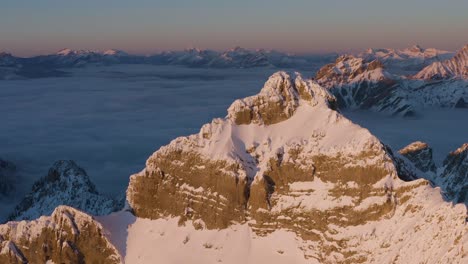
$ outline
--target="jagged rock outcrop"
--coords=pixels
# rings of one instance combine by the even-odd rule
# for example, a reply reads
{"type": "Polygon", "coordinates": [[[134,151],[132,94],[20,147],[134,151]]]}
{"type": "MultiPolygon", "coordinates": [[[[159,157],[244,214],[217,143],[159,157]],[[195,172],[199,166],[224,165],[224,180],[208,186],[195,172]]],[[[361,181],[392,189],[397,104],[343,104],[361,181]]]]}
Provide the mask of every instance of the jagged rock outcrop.
{"type": "Polygon", "coordinates": [[[62,160],[54,163],[50,169],[47,176],[42,178],[34,184],[30,193],[18,204],[9,218],[11,220],[35,219],[42,215],[50,215],[57,206],[62,205],[67,205],[84,211],[93,215],[104,215],[119,209],[121,205],[112,199],[100,194],[84,170],[71,160],[62,160]]]}
{"type": "Polygon", "coordinates": [[[362,109],[370,109],[375,111],[389,113],[389,114],[406,116],[414,113],[411,105],[401,93],[397,79],[386,71],[380,61],[376,60],[368,62],[361,58],[357,58],[350,55],[344,55],[339,57],[336,61],[323,67],[317,72],[316,77],[317,82],[324,87],[331,90],[336,97],[341,108],[362,109]]]}
{"type": "Polygon", "coordinates": [[[468,79],[468,43],[452,58],[444,61],[437,61],[426,67],[414,76],[414,78],[419,79],[428,79],[435,80],[442,79],[455,78],[468,79]]]}
{"type": "Polygon", "coordinates": [[[61,206],[56,208],[51,216],[45,216],[33,221],[8,222],[7,224],[0,225],[0,263],[10,264],[17,263],[92,263],[115,264],[123,263],[121,257],[116,249],[104,235],[103,227],[90,216],[82,212],[67,206],[61,206]]]}
{"type": "MultiPolygon", "coordinates": [[[[418,173],[409,171],[413,167],[397,163],[398,154],[394,154],[367,130],[355,125],[333,109],[335,102],[333,95],[313,81],[304,79],[299,75],[291,76],[283,72],[272,75],[258,95],[235,101],[228,110],[228,116],[223,119],[215,119],[209,124],[204,125],[198,134],[178,138],[154,153],[147,161],[145,170],[131,176],[127,194],[128,203],[137,217],[156,219],[164,217],[179,217],[180,225],[189,220],[198,227],[212,229],[226,228],[234,224],[248,224],[257,235],[267,236],[276,230],[286,230],[296,233],[303,243],[301,247],[305,258],[321,263],[338,263],[373,262],[390,258],[397,262],[399,255],[393,249],[392,242],[399,248],[413,248],[409,239],[400,241],[387,237],[391,232],[401,233],[402,229],[391,223],[398,222],[406,215],[412,220],[401,220],[406,230],[413,230],[415,235],[421,231],[413,226],[416,218],[427,233],[435,222],[429,219],[437,218],[444,223],[457,219],[450,234],[443,235],[448,239],[455,238],[463,227],[464,215],[458,206],[456,214],[442,215],[439,211],[448,210],[449,205],[437,200],[438,192],[432,191],[427,181],[419,178],[418,173]],[[424,201],[429,197],[442,207],[424,205],[424,201]],[[380,233],[390,240],[381,242],[376,233],[380,233]],[[369,231],[369,235],[362,237],[362,228],[369,231]],[[414,180],[406,183],[399,178],[400,174],[407,180],[414,180]],[[379,223],[389,223],[381,229],[379,223]],[[380,229],[372,234],[372,227],[380,229]]],[[[441,259],[453,259],[452,253],[443,252],[431,245],[426,245],[439,254],[447,254],[441,259]]],[[[404,250],[401,254],[406,258],[412,252],[404,250]]]]}
{"type": "Polygon", "coordinates": [[[449,154],[445,159],[443,163],[443,171],[440,176],[440,180],[441,180],[448,198],[453,200],[458,203],[464,203],[468,205],[468,143],[464,143],[461,147],[454,151],[449,154]]]}
{"type": "Polygon", "coordinates": [[[424,172],[431,172],[435,173],[437,168],[433,160],[433,152],[431,147],[426,143],[420,141],[416,141],[403,148],[398,152],[411,161],[417,168],[424,172]]]}
{"type": "Polygon", "coordinates": [[[14,189],[14,183],[16,176],[16,166],[12,163],[11,162],[0,159],[0,197],[3,196],[8,196],[14,189]]]}

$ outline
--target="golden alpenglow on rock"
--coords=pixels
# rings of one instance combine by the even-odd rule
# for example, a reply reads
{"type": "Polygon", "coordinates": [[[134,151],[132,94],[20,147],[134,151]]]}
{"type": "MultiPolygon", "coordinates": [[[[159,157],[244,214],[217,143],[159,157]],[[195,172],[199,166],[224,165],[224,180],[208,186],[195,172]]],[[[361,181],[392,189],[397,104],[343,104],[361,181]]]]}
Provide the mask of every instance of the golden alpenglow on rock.
{"type": "MultiPolygon", "coordinates": [[[[43,216],[35,220],[9,222],[0,226],[0,263],[222,263],[289,263],[468,263],[468,243],[465,205],[453,203],[466,201],[466,144],[450,154],[444,162],[444,169],[434,171],[431,148],[425,143],[416,142],[395,153],[367,130],[353,123],[338,111],[335,96],[311,79],[304,79],[297,73],[277,72],[270,77],[257,95],[233,101],[225,118],[217,118],[202,126],[198,134],[177,138],[151,155],[142,171],[131,176],[126,195],[126,207],[121,211],[102,216],[93,216],[68,206],[58,206],[50,216],[43,216]],[[443,181],[439,184],[444,194],[425,178],[440,172],[443,181]]],[[[30,215],[36,212],[34,208],[42,209],[50,194],[44,190],[55,189],[45,183],[47,188],[39,188],[30,215]]],[[[79,169],[70,162],[58,162],[65,175],[74,176],[79,169]]],[[[69,185],[54,181],[64,195],[70,192],[69,185]]],[[[89,184],[69,184],[74,188],[91,185],[90,179],[85,178],[89,184]]],[[[52,170],[51,177],[62,175],[52,170]]],[[[81,205],[77,197],[72,202],[81,205]]]]}

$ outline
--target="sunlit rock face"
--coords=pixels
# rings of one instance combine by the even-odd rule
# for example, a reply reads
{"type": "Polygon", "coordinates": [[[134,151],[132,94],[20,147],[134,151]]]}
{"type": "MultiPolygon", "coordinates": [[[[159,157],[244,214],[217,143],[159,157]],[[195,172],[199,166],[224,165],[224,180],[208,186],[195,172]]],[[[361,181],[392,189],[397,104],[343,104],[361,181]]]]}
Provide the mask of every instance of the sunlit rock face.
{"type": "MultiPolygon", "coordinates": [[[[431,211],[424,203],[424,195],[439,196],[438,192],[431,193],[431,188],[425,180],[414,180],[420,171],[413,166],[405,166],[405,161],[394,154],[367,130],[355,125],[337,112],[335,96],[312,80],[305,80],[301,76],[278,72],[270,77],[259,94],[235,101],[229,108],[227,117],[223,119],[218,118],[203,126],[198,134],[178,138],[158,150],[148,159],[144,170],[131,176],[126,198],[136,217],[155,219],[177,216],[181,225],[188,220],[199,228],[223,229],[236,224],[247,224],[258,236],[267,236],[276,230],[287,230],[293,232],[301,239],[305,258],[323,263],[342,263],[371,262],[389,255],[396,256],[391,245],[370,246],[381,234],[387,236],[389,231],[380,228],[379,223],[389,223],[406,216],[410,219],[426,219],[440,216],[441,221],[449,221],[440,212],[441,208],[431,211]],[[359,234],[363,227],[367,235],[358,239],[359,234]],[[401,181],[400,175],[404,176],[409,182],[401,181]],[[430,216],[422,216],[425,209],[430,216]]],[[[396,233],[398,223],[387,226],[396,233]]],[[[407,243],[390,239],[388,243],[402,244],[407,243]]],[[[404,220],[404,226],[411,226],[410,221],[404,220]]],[[[428,229],[432,222],[423,227],[428,229]]]]}
{"type": "Polygon", "coordinates": [[[121,257],[115,248],[103,234],[103,227],[90,216],[82,212],[67,206],[61,206],[56,208],[51,216],[43,217],[33,221],[9,222],[0,226],[0,263],[104,263],[115,264],[122,263],[121,257]]]}

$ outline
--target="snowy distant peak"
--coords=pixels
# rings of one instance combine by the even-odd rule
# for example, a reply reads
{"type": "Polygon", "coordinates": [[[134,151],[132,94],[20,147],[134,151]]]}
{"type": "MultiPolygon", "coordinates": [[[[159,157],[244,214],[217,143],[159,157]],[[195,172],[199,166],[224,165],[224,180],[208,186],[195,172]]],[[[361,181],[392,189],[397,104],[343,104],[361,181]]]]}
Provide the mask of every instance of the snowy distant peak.
{"type": "Polygon", "coordinates": [[[109,49],[104,51],[86,50],[74,50],[67,48],[65,48],[55,53],[55,55],[62,56],[82,56],[93,55],[114,56],[118,56],[116,57],[123,56],[128,56],[128,53],[125,52],[120,50],[114,49],[109,49]]]}
{"type": "Polygon", "coordinates": [[[416,44],[412,46],[411,47],[406,49],[408,51],[414,53],[423,53],[425,50],[418,44],[416,44]]]}
{"type": "Polygon", "coordinates": [[[424,48],[417,44],[413,45],[413,46],[403,49],[379,48],[370,48],[365,51],[358,56],[368,58],[379,58],[384,61],[390,59],[402,60],[406,59],[417,58],[430,58],[446,54],[452,54],[452,52],[433,48],[424,48]]]}
{"type": "Polygon", "coordinates": [[[105,51],[101,54],[108,56],[129,56],[129,54],[121,50],[111,49],[105,51]]]}
{"type": "Polygon", "coordinates": [[[61,56],[74,56],[85,55],[94,53],[98,53],[97,52],[88,50],[74,50],[67,48],[60,50],[54,54],[61,56]]]}
{"type": "Polygon", "coordinates": [[[99,223],[89,215],[76,209],[66,206],[59,206],[53,212],[51,216],[44,216],[32,221],[9,222],[0,226],[0,263],[88,263],[121,264],[122,258],[116,248],[105,235],[106,232],[101,224],[99,223]]]}
{"type": "Polygon", "coordinates": [[[280,122],[292,116],[301,103],[307,103],[313,106],[320,105],[327,108],[336,108],[336,99],[330,92],[311,80],[304,80],[299,73],[295,73],[291,76],[283,71],[273,73],[266,82],[258,95],[249,97],[235,101],[228,109],[228,118],[237,124],[247,124],[254,123],[268,125],[280,122]]]}
{"type": "Polygon", "coordinates": [[[380,81],[386,78],[390,79],[392,76],[384,70],[384,65],[378,60],[367,61],[362,58],[355,57],[351,55],[342,55],[336,59],[335,63],[329,64],[323,67],[317,72],[316,77],[317,81],[322,84],[327,88],[335,85],[339,83],[344,83],[348,84],[354,82],[360,82],[365,80],[370,81],[380,81]]]}
{"type": "Polygon", "coordinates": [[[424,172],[430,171],[436,173],[436,166],[433,160],[433,151],[431,147],[426,143],[419,141],[417,141],[410,144],[398,152],[407,158],[419,169],[424,172]]]}
{"type": "Polygon", "coordinates": [[[42,178],[33,185],[32,190],[16,207],[10,217],[11,220],[33,219],[43,215],[49,215],[59,205],[68,205],[95,215],[99,215],[106,214],[118,209],[119,204],[114,200],[99,194],[95,186],[91,181],[85,171],[73,161],[69,160],[62,160],[54,163],[46,176],[42,178]]]}
{"type": "Polygon", "coordinates": [[[468,79],[468,43],[459,51],[456,54],[453,58],[443,61],[438,61],[426,67],[414,76],[414,78],[419,79],[442,79],[455,78],[468,79]]]}
{"type": "Polygon", "coordinates": [[[393,115],[400,115],[404,116],[413,114],[412,108],[409,104],[397,91],[398,81],[397,77],[387,72],[379,59],[368,60],[350,55],[339,56],[336,61],[323,67],[317,72],[316,77],[317,83],[331,91],[336,96],[339,107],[354,109],[371,109],[375,111],[387,113],[393,115]]]}

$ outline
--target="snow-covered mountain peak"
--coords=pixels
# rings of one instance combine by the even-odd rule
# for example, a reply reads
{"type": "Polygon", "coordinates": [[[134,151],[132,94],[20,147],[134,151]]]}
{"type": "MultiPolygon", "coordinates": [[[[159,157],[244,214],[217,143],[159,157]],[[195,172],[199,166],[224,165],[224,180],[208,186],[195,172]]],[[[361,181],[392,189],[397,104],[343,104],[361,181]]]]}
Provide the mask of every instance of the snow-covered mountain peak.
{"type": "Polygon", "coordinates": [[[87,50],[74,50],[67,48],[65,48],[55,53],[55,55],[64,56],[74,56],[87,54],[94,53],[94,52],[87,50]]]}
{"type": "Polygon", "coordinates": [[[415,53],[422,53],[426,50],[424,49],[418,44],[415,44],[409,48],[406,49],[409,51],[415,53]]]}
{"type": "Polygon", "coordinates": [[[105,51],[101,54],[108,56],[128,56],[128,53],[125,52],[121,50],[111,49],[105,51]]]}
{"type": "Polygon", "coordinates": [[[456,150],[451,153],[450,155],[459,155],[464,152],[467,152],[468,148],[468,143],[464,143],[463,145],[456,150]]]}
{"type": "Polygon", "coordinates": [[[443,61],[437,61],[429,65],[412,77],[418,79],[444,79],[455,78],[468,79],[468,44],[459,50],[453,58],[443,61]]]}
{"type": "Polygon", "coordinates": [[[68,205],[85,211],[94,215],[100,215],[109,213],[117,209],[118,203],[114,200],[106,197],[100,194],[84,170],[73,161],[69,160],[62,160],[54,163],[46,176],[42,178],[33,185],[32,190],[16,207],[10,218],[12,220],[33,219],[43,215],[49,215],[59,205],[68,205]]]}
{"type": "Polygon", "coordinates": [[[378,81],[387,78],[391,78],[390,74],[384,70],[383,64],[378,60],[367,61],[362,58],[351,56],[353,55],[343,55],[338,57],[335,63],[329,64],[321,68],[317,73],[316,77],[317,81],[326,87],[334,86],[340,83],[344,83],[348,84],[365,80],[372,81],[378,81]]]}
{"type": "Polygon", "coordinates": [[[298,72],[291,76],[283,71],[273,73],[266,82],[258,95],[249,97],[235,101],[228,109],[228,118],[237,124],[247,124],[254,123],[258,124],[269,125],[277,123],[287,119],[292,116],[301,103],[306,103],[312,106],[320,105],[328,109],[330,107],[334,108],[336,100],[330,92],[320,86],[312,80],[304,80],[298,72]]]}

